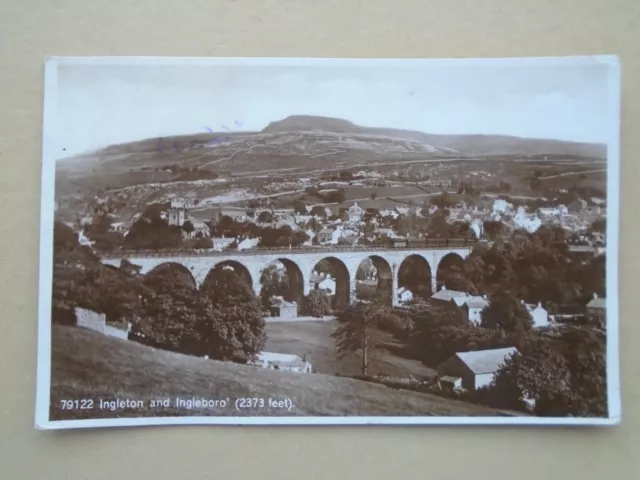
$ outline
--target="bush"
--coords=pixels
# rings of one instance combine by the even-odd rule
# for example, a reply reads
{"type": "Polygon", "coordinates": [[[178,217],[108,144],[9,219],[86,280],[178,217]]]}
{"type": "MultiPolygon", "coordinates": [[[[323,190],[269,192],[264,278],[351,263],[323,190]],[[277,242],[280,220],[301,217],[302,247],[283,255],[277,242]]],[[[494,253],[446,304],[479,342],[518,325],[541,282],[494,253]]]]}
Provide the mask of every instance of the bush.
{"type": "Polygon", "coordinates": [[[332,314],[331,299],[323,290],[314,289],[305,297],[304,310],[306,314],[315,317],[320,317],[332,314]]]}
{"type": "Polygon", "coordinates": [[[211,238],[207,237],[199,237],[194,244],[194,249],[209,249],[213,248],[213,241],[211,238]]]}

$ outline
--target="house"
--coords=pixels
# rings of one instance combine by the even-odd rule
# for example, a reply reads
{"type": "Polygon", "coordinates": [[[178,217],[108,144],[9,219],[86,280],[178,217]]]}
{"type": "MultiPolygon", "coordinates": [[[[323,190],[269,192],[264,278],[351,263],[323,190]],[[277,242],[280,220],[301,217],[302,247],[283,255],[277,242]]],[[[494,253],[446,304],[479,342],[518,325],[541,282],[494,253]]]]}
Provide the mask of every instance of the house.
{"type": "Polygon", "coordinates": [[[115,323],[107,322],[105,314],[82,308],[76,307],[74,311],[77,326],[95,331],[107,336],[127,340],[131,331],[132,324],[126,321],[122,321],[115,323]]]}
{"type": "Polygon", "coordinates": [[[178,200],[172,200],[168,214],[167,220],[169,225],[182,227],[186,220],[186,208],[183,202],[178,200]]]}
{"type": "Polygon", "coordinates": [[[543,308],[540,302],[537,303],[537,305],[523,303],[524,304],[533,321],[533,327],[536,328],[548,327],[550,323],[549,320],[549,316],[547,310],[543,308]]]}
{"type": "Polygon", "coordinates": [[[304,244],[302,245],[309,246],[313,245],[314,240],[316,236],[316,234],[313,230],[309,229],[308,228],[305,232],[308,238],[309,239],[302,243],[304,244]]]}
{"type": "Polygon", "coordinates": [[[538,210],[539,214],[543,216],[553,216],[568,215],[568,208],[564,205],[560,205],[556,207],[540,207],[538,210]]]}
{"type": "Polygon", "coordinates": [[[297,318],[298,314],[298,308],[297,303],[285,301],[282,296],[275,296],[271,298],[270,313],[271,317],[277,317],[281,319],[292,319],[297,318]]]}
{"type": "Polygon", "coordinates": [[[507,348],[493,349],[477,351],[462,352],[458,352],[437,367],[438,380],[441,385],[441,389],[445,385],[449,385],[471,391],[490,385],[494,379],[497,372],[507,359],[520,352],[514,347],[507,348]]]}
{"type": "Polygon", "coordinates": [[[599,297],[597,293],[594,293],[592,299],[587,303],[586,308],[586,316],[588,321],[593,324],[602,327],[604,327],[606,323],[606,297],[599,297]]]}
{"type": "Polygon", "coordinates": [[[315,271],[313,271],[310,277],[309,283],[311,289],[316,289],[323,290],[330,295],[335,294],[336,290],[336,280],[330,276],[327,272],[322,273],[315,271]]]}
{"type": "Polygon", "coordinates": [[[394,238],[396,237],[396,233],[390,228],[375,228],[374,233],[378,238],[383,237],[394,238]]]}
{"type": "Polygon", "coordinates": [[[431,299],[433,300],[451,303],[454,303],[456,306],[461,307],[465,305],[467,301],[467,294],[468,293],[454,290],[449,290],[443,285],[439,291],[432,295],[431,299]]]}
{"type": "Polygon", "coordinates": [[[587,203],[585,200],[581,199],[577,199],[567,204],[567,208],[569,212],[579,212],[584,211],[587,207],[587,203]]]}
{"type": "Polygon", "coordinates": [[[327,227],[319,232],[317,237],[319,245],[325,245],[329,244],[333,245],[337,244],[338,241],[342,235],[342,227],[339,226],[334,228],[327,227]]]}
{"type": "Polygon", "coordinates": [[[256,248],[260,242],[260,238],[246,238],[238,242],[237,250],[244,250],[249,249],[256,248]]]}
{"type": "Polygon", "coordinates": [[[349,217],[349,221],[355,222],[359,222],[362,221],[362,217],[364,213],[364,209],[363,208],[359,206],[357,202],[353,202],[355,203],[351,205],[348,210],[349,217]]]}
{"type": "Polygon", "coordinates": [[[213,247],[214,250],[222,250],[228,247],[236,240],[235,237],[212,237],[213,247]]]}
{"type": "Polygon", "coordinates": [[[312,373],[312,365],[307,358],[302,358],[296,355],[268,352],[261,352],[257,357],[257,359],[248,364],[268,369],[302,373],[312,373]]]}
{"type": "Polygon", "coordinates": [[[324,291],[329,295],[334,295],[336,291],[336,280],[329,276],[316,283],[316,288],[324,291]]]}
{"type": "Polygon", "coordinates": [[[396,211],[398,215],[409,215],[410,211],[410,208],[408,207],[398,206],[396,207],[395,208],[395,213],[396,211]]]}
{"type": "Polygon", "coordinates": [[[117,223],[112,223],[110,226],[110,230],[115,232],[119,232],[121,233],[125,230],[125,226],[124,222],[115,222],[117,223]]]}
{"type": "Polygon", "coordinates": [[[398,301],[401,303],[407,303],[412,301],[413,299],[413,295],[412,291],[404,287],[400,287],[397,292],[398,301]]]}
{"type": "Polygon", "coordinates": [[[318,232],[317,236],[317,240],[319,244],[324,244],[331,241],[333,237],[334,229],[325,227],[320,231],[318,232]]]}
{"type": "Polygon", "coordinates": [[[489,305],[489,302],[486,296],[468,296],[466,302],[468,310],[468,317],[469,321],[479,326],[481,322],[481,313],[483,309],[489,305]]]}

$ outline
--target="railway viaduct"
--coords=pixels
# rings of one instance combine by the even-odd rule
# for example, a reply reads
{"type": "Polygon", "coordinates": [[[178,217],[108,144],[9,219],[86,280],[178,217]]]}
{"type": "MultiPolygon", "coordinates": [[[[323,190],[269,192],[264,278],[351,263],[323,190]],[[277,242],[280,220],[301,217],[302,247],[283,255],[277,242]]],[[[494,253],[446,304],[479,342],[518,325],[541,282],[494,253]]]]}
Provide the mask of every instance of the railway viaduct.
{"type": "Polygon", "coordinates": [[[162,266],[170,265],[189,272],[195,287],[199,287],[216,268],[230,266],[251,285],[255,293],[259,295],[261,288],[260,278],[263,270],[275,262],[281,262],[286,270],[296,298],[301,300],[303,295],[307,295],[312,287],[310,281],[312,273],[320,261],[325,260],[335,273],[336,286],[335,299],[337,305],[342,306],[355,301],[356,273],[361,263],[368,258],[372,261],[378,272],[378,289],[382,282],[391,292],[392,304],[398,304],[398,273],[404,262],[411,257],[426,269],[431,280],[431,291],[435,293],[438,280],[438,268],[448,260],[460,261],[468,256],[473,246],[457,246],[405,247],[399,248],[362,246],[354,247],[254,249],[245,251],[183,251],[143,252],[139,251],[123,252],[102,257],[102,263],[117,267],[124,258],[141,268],[140,273],[146,274],[162,266]]]}

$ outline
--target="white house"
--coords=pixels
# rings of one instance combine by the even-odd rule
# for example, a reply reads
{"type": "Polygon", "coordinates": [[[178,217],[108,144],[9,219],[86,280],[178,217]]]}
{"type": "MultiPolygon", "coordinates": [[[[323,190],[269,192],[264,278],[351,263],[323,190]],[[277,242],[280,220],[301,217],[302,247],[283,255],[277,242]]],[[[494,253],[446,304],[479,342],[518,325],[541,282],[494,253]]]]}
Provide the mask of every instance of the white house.
{"type": "Polygon", "coordinates": [[[339,226],[335,228],[326,228],[322,230],[318,234],[318,243],[321,245],[335,245],[343,234],[343,227],[339,226]]]}
{"type": "Polygon", "coordinates": [[[310,362],[296,355],[268,352],[261,352],[258,356],[256,360],[249,363],[252,365],[268,369],[302,373],[312,373],[312,366],[310,362]]]}
{"type": "Polygon", "coordinates": [[[447,302],[454,302],[459,308],[466,304],[468,294],[465,292],[453,290],[449,290],[443,285],[440,290],[431,297],[432,299],[447,302]]]}
{"type": "Polygon", "coordinates": [[[336,280],[331,277],[327,276],[320,281],[316,284],[318,289],[326,291],[329,295],[334,295],[336,291],[336,280]]]}
{"type": "Polygon", "coordinates": [[[362,221],[362,217],[364,212],[364,209],[357,204],[357,202],[355,202],[349,207],[348,212],[350,221],[354,222],[358,222],[362,221]]]}
{"type": "Polygon", "coordinates": [[[489,303],[486,296],[473,296],[469,295],[467,298],[466,303],[468,310],[468,317],[469,321],[477,325],[481,324],[481,312],[489,303]]]}
{"type": "Polygon", "coordinates": [[[257,247],[261,239],[257,238],[246,238],[238,243],[237,250],[243,250],[255,248],[257,247]]]}
{"type": "Polygon", "coordinates": [[[514,347],[465,352],[458,352],[437,367],[438,377],[439,381],[459,387],[469,391],[475,390],[490,385],[498,371],[508,358],[520,352],[514,347]]]}
{"type": "Polygon", "coordinates": [[[534,328],[548,327],[550,323],[549,320],[549,316],[547,310],[543,308],[539,301],[537,305],[530,304],[523,303],[531,316],[533,321],[534,328]]]}
{"type": "Polygon", "coordinates": [[[405,303],[409,302],[413,300],[413,294],[411,291],[404,287],[400,287],[397,292],[398,299],[400,303],[405,303]]]}
{"type": "Polygon", "coordinates": [[[235,237],[212,237],[213,247],[214,250],[222,250],[226,248],[236,240],[235,237]]]}
{"type": "Polygon", "coordinates": [[[330,295],[335,294],[336,290],[336,280],[327,273],[320,273],[314,270],[310,277],[309,283],[311,289],[317,289],[324,290],[330,295]]]}
{"type": "Polygon", "coordinates": [[[560,205],[556,207],[540,207],[538,210],[541,216],[551,216],[568,215],[568,208],[564,205],[560,205]]]}

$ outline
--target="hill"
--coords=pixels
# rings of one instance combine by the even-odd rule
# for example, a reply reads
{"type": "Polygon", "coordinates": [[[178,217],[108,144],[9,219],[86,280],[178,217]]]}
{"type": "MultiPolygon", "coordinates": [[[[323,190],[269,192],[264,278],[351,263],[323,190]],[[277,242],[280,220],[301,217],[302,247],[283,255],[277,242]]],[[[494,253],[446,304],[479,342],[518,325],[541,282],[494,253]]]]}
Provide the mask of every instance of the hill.
{"type": "Polygon", "coordinates": [[[502,135],[462,134],[432,134],[418,131],[389,128],[369,127],[363,127],[342,119],[329,117],[294,115],[279,121],[272,122],[261,132],[266,133],[311,131],[319,131],[337,133],[347,133],[391,137],[430,145],[440,153],[460,154],[467,156],[506,155],[510,154],[523,155],[550,155],[600,157],[606,156],[606,148],[603,144],[571,142],[551,139],[536,139],[502,135]]]}
{"type": "Polygon", "coordinates": [[[605,145],[493,135],[438,135],[401,129],[363,127],[343,119],[324,117],[296,115],[271,123],[261,132],[222,132],[149,139],[112,146],[76,157],[60,159],[57,166],[68,174],[87,173],[98,175],[103,173],[126,172],[132,169],[155,168],[177,162],[193,167],[223,169],[232,173],[268,169],[293,168],[312,169],[386,162],[420,160],[432,158],[458,158],[503,155],[523,156],[536,155],[593,157],[604,158],[606,153],[605,145]]]}
{"type": "Polygon", "coordinates": [[[97,333],[76,327],[53,326],[52,335],[51,420],[143,416],[236,415],[361,416],[496,416],[498,412],[490,408],[416,392],[396,390],[366,382],[320,374],[299,374],[266,370],[255,367],[208,360],[150,348],[133,342],[104,337],[97,333]],[[144,411],[128,409],[111,410],[63,410],[60,406],[63,399],[90,398],[97,404],[98,400],[142,400],[147,407],[149,400],[169,398],[174,399],[179,396],[185,398],[229,399],[233,404],[238,397],[290,398],[294,406],[291,411],[275,411],[268,408],[236,411],[232,406],[225,409],[207,408],[182,409],[174,406],[166,408],[148,408],[144,411]]]}

